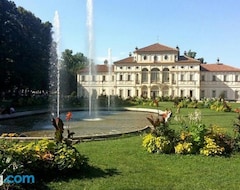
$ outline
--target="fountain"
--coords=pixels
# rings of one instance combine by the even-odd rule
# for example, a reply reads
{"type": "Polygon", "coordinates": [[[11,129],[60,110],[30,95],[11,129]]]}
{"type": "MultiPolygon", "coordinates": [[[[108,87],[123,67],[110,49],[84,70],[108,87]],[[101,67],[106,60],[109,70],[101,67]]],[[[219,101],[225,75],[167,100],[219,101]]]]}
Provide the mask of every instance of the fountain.
{"type": "Polygon", "coordinates": [[[58,11],[55,11],[55,13],[53,23],[53,40],[50,52],[50,69],[49,73],[50,79],[50,86],[49,84],[50,92],[50,97],[51,101],[50,105],[51,107],[50,109],[53,117],[54,116],[59,117],[60,113],[60,71],[61,63],[59,57],[60,59],[60,47],[59,49],[60,41],[60,24],[58,11]]]}
{"type": "MultiPolygon", "coordinates": [[[[133,131],[140,131],[144,129],[148,123],[145,112],[124,111],[126,110],[110,112],[103,111],[101,112],[97,110],[96,95],[92,86],[94,85],[95,81],[91,79],[89,90],[89,108],[88,115],[86,111],[78,111],[72,112],[71,127],[74,130],[75,136],[79,137],[86,136],[107,135],[127,133],[133,131]],[[89,121],[91,121],[91,125],[89,125],[89,121]]],[[[23,133],[30,137],[52,137],[54,129],[50,122],[49,113],[25,117],[14,118],[20,113],[11,114],[12,119],[2,120],[0,119],[0,134],[5,133],[10,133],[15,132],[20,134],[23,133]]],[[[60,25],[58,12],[56,10],[54,17],[53,27],[54,25],[53,42],[51,49],[51,61],[50,69],[52,76],[50,76],[51,80],[50,87],[51,91],[50,95],[52,99],[51,109],[52,117],[61,118],[65,118],[65,114],[60,112],[60,67],[61,67],[59,58],[60,54],[59,46],[60,42],[60,25]]],[[[93,7],[92,0],[87,0],[87,17],[88,39],[89,75],[93,77],[96,74],[94,62],[94,51],[93,28],[93,7]]],[[[111,61],[111,49],[108,49],[109,83],[111,83],[112,68],[111,61]]],[[[109,89],[108,100],[108,110],[111,106],[110,95],[111,93],[109,89]]]]}
{"type": "Polygon", "coordinates": [[[96,75],[96,71],[94,61],[94,44],[93,25],[93,4],[92,0],[87,0],[87,22],[88,40],[88,56],[89,64],[88,62],[89,72],[89,76],[92,77],[89,81],[89,90],[88,88],[89,96],[89,118],[93,118],[97,116],[97,107],[96,109],[97,104],[93,101],[97,99],[95,98],[94,97],[94,93],[93,84],[95,79],[94,78],[96,75]]]}
{"type": "MultiPolygon", "coordinates": [[[[112,56],[111,52],[112,54],[110,47],[108,50],[108,70],[109,74],[108,72],[109,78],[109,84],[111,84],[112,80],[111,75],[112,77],[112,56]]],[[[109,111],[111,104],[110,106],[111,102],[111,90],[109,87],[108,98],[108,109],[109,111]]]]}

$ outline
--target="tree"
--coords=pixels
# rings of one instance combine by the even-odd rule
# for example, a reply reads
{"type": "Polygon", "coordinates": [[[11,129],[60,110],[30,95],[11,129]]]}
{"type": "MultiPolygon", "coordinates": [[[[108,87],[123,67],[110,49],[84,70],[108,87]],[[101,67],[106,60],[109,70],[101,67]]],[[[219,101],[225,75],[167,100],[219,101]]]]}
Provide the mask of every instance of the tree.
{"type": "Polygon", "coordinates": [[[193,58],[195,58],[197,53],[190,50],[187,52],[187,56],[193,58]]]}
{"type": "MultiPolygon", "coordinates": [[[[197,54],[196,52],[189,50],[187,53],[185,50],[185,55],[187,55],[187,56],[195,59],[195,58],[197,54]]],[[[201,58],[197,58],[198,61],[199,59],[200,63],[205,64],[207,63],[203,61],[205,60],[204,59],[202,56],[201,58]]]]}
{"type": "Polygon", "coordinates": [[[87,63],[87,58],[81,53],[77,53],[75,54],[74,55],[72,50],[66,49],[62,54],[62,62],[61,77],[62,87],[65,95],[68,95],[77,90],[77,83],[76,76],[78,71],[85,67],[87,63]]]}
{"type": "Polygon", "coordinates": [[[8,92],[12,95],[15,90],[16,94],[18,90],[26,89],[33,90],[48,90],[48,84],[49,50],[51,43],[51,31],[52,25],[48,22],[42,23],[40,19],[36,17],[30,12],[21,7],[17,7],[12,1],[2,0],[0,2],[0,84],[0,92],[8,92]]]}

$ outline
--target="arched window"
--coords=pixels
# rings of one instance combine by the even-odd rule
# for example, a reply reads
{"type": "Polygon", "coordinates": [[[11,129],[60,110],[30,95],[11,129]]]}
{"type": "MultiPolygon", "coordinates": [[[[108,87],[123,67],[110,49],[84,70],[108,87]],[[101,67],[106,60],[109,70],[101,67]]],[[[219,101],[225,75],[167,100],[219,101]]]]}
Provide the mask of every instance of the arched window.
{"type": "Polygon", "coordinates": [[[140,83],[139,78],[139,74],[136,74],[136,84],[139,84],[140,83]]]}
{"type": "Polygon", "coordinates": [[[163,71],[163,76],[162,74],[163,78],[162,77],[163,84],[165,82],[169,82],[169,69],[168,68],[164,68],[163,71]]]}
{"type": "Polygon", "coordinates": [[[148,88],[145,86],[143,86],[141,90],[142,92],[141,97],[146,98],[148,97],[148,88]]]}
{"type": "Polygon", "coordinates": [[[142,83],[147,83],[148,81],[148,69],[144,68],[143,70],[142,68],[142,83]]]}
{"type": "Polygon", "coordinates": [[[151,83],[154,83],[159,82],[159,76],[160,70],[157,68],[153,68],[151,71],[151,83]]]}
{"type": "Polygon", "coordinates": [[[157,86],[153,86],[151,89],[151,98],[155,99],[155,98],[159,96],[159,88],[157,86]]]}

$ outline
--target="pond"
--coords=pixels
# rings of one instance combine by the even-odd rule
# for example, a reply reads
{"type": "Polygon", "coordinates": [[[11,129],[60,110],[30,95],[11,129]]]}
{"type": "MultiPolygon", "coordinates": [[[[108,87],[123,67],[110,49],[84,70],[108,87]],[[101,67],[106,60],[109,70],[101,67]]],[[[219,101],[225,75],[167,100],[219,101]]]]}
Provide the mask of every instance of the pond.
{"type": "MultiPolygon", "coordinates": [[[[92,120],[88,119],[88,111],[72,111],[72,118],[68,123],[65,118],[66,113],[61,114],[60,117],[64,123],[64,128],[69,130],[75,133],[74,136],[79,136],[111,134],[124,133],[130,131],[139,130],[150,124],[146,118],[151,114],[146,112],[128,111],[99,111],[97,119],[92,120]]],[[[27,116],[23,117],[5,120],[0,120],[0,134],[5,133],[14,133],[23,134],[27,136],[40,137],[53,137],[55,130],[51,123],[51,114],[41,114],[39,115],[27,116]]],[[[66,135],[66,129],[64,134],[66,135]]]]}

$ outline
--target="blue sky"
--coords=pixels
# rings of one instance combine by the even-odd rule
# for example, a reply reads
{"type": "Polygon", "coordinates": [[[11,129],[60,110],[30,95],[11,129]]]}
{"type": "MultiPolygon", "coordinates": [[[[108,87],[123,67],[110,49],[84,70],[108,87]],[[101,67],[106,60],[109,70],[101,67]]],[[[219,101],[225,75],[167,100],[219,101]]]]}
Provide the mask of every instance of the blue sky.
{"type": "MultiPolygon", "coordinates": [[[[135,47],[141,48],[158,42],[158,43],[172,47],[179,46],[182,55],[184,51],[191,50],[197,52],[196,58],[203,57],[207,63],[215,63],[218,57],[222,63],[236,67],[240,67],[240,1],[236,0],[204,0],[140,0],[93,0],[94,45],[95,49],[95,62],[101,65],[108,56],[108,49],[111,48],[113,61],[128,57],[129,53],[134,51],[135,47]]],[[[61,37],[60,50],[71,49],[75,53],[80,52],[87,56],[88,55],[86,18],[87,16],[86,0],[13,0],[17,6],[21,6],[30,11],[44,22],[49,21],[53,24],[54,12],[58,11],[60,19],[60,31],[61,37]]]]}

